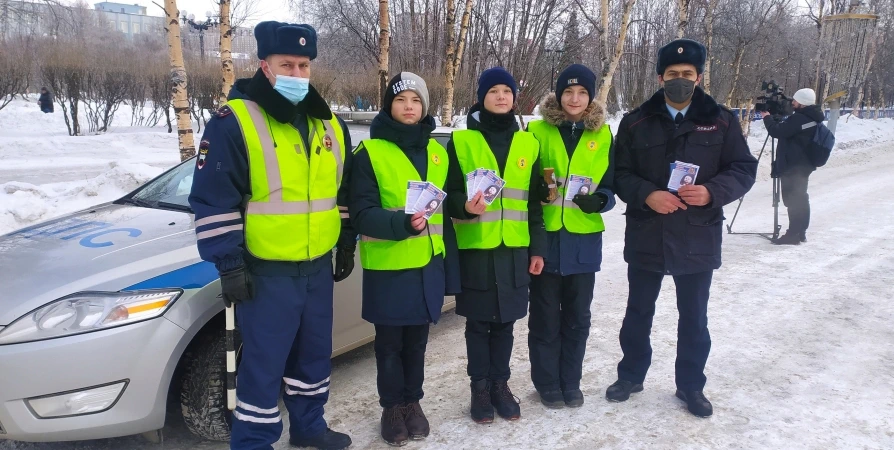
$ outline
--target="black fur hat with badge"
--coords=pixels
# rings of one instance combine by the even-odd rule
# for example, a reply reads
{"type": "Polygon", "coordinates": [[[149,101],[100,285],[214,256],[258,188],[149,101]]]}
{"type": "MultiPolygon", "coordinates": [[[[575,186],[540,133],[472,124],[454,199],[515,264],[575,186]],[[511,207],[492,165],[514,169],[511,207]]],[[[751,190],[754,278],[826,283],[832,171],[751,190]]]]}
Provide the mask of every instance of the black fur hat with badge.
{"type": "Polygon", "coordinates": [[[314,61],[317,55],[317,33],[312,26],[305,24],[294,24],[271,21],[266,21],[258,24],[254,30],[258,51],[258,58],[262,60],[271,55],[277,54],[301,56],[305,56],[314,61]]]}
{"type": "Polygon", "coordinates": [[[703,72],[706,60],[707,54],[706,48],[700,43],[696,41],[688,39],[678,39],[667,44],[658,51],[657,74],[663,75],[667,67],[676,64],[691,64],[695,66],[698,74],[703,72]]]}

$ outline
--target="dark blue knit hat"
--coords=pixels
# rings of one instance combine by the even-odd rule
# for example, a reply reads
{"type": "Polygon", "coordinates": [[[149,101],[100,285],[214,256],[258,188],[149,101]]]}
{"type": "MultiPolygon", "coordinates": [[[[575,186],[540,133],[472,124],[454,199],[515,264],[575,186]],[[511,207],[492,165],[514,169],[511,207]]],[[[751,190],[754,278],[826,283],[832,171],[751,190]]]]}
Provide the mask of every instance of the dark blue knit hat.
{"type": "Polygon", "coordinates": [[[511,74],[502,67],[495,67],[485,70],[480,76],[478,82],[477,97],[479,103],[483,104],[487,92],[493,87],[500,84],[505,84],[511,88],[514,99],[517,95],[517,86],[515,81],[511,74]]]}
{"type": "Polygon", "coordinates": [[[596,76],[590,69],[583,65],[579,64],[573,64],[561,72],[557,80],[555,95],[560,106],[562,94],[566,88],[576,85],[582,86],[587,90],[589,97],[589,101],[592,102],[596,93],[596,76]]]}
{"type": "Polygon", "coordinates": [[[258,24],[254,30],[258,51],[258,58],[262,60],[270,55],[277,54],[305,56],[312,60],[317,57],[317,35],[315,29],[307,24],[294,24],[271,21],[266,21],[258,24]]]}
{"type": "Polygon", "coordinates": [[[657,74],[662,76],[668,66],[676,64],[691,64],[695,66],[698,74],[703,72],[707,54],[706,49],[702,44],[696,41],[688,39],[678,39],[667,44],[658,51],[657,74]]]}

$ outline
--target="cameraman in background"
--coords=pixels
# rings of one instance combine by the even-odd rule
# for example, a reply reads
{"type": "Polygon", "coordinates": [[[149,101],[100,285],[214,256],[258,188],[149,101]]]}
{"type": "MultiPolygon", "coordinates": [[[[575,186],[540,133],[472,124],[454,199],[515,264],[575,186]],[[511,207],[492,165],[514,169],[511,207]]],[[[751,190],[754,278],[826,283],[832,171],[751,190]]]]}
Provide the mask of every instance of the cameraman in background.
{"type": "Polygon", "coordinates": [[[807,191],[809,175],[817,169],[810,161],[807,152],[807,147],[817,129],[811,124],[824,121],[824,113],[816,103],[816,93],[811,89],[800,89],[793,95],[794,113],[785,120],[766,111],[761,112],[766,129],[771,137],[779,140],[776,160],[772,169],[772,177],[781,179],[781,191],[783,202],[788,211],[789,227],[784,235],[772,241],[775,245],[797,245],[806,241],[806,231],[809,225],[810,215],[809,196],[807,191]]]}

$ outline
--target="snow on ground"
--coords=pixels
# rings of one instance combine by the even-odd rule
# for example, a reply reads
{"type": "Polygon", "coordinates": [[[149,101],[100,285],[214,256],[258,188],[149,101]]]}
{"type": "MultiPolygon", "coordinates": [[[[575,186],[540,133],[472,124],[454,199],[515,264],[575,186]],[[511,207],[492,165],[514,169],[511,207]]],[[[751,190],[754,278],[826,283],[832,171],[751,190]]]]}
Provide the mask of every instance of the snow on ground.
{"type": "MultiPolygon", "coordinates": [[[[626,266],[622,258],[624,223],[622,206],[607,214],[603,270],[598,275],[582,387],[587,401],[581,409],[548,410],[540,405],[530,381],[526,320],[517,322],[511,386],[522,403],[522,419],[514,423],[498,420],[492,425],[475,425],[467,416],[469,397],[462,318],[448,312],[432,330],[427,357],[426,398],[421,402],[433,427],[429,439],[408,444],[407,449],[504,448],[604,448],[637,449],[717,448],[894,449],[894,302],[894,196],[894,121],[852,121],[839,125],[839,147],[829,164],[811,177],[812,222],[807,243],[796,247],[775,247],[759,236],[724,235],[724,265],[715,275],[709,312],[713,346],[707,369],[708,382],[705,392],[716,408],[712,419],[695,418],[674,395],[673,373],[677,322],[672,279],[665,280],[653,327],[653,364],[643,391],[620,405],[604,401],[604,389],[616,379],[615,367],[621,356],[617,335],[624,314],[627,291],[626,266]]],[[[326,416],[332,428],[352,434],[355,449],[389,449],[377,435],[380,415],[375,386],[375,358],[369,345],[334,360],[333,388],[326,416]]],[[[764,166],[758,183],[745,199],[733,232],[770,232],[772,227],[771,184],[764,166]]],[[[76,443],[35,444],[0,441],[2,450],[144,450],[162,448],[134,437],[76,443]]],[[[188,434],[174,409],[169,417],[163,448],[173,450],[224,450],[227,444],[200,441],[188,434]]],[[[31,157],[5,145],[6,137],[0,139],[0,156],[21,160],[31,157]]],[[[750,142],[755,152],[762,143],[761,125],[755,122],[750,142]]],[[[9,214],[9,197],[0,190],[0,211],[9,214]]],[[[275,449],[289,449],[287,432],[275,449]]],[[[726,207],[727,225],[731,221],[736,203],[726,207]]]]}

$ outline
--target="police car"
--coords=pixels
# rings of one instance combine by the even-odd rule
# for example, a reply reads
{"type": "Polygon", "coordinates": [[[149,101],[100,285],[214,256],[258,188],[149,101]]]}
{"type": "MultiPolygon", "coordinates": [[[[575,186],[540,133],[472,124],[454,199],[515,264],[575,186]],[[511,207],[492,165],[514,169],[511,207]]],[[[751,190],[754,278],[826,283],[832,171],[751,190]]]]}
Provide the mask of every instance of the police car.
{"type": "MultiPolygon", "coordinates": [[[[31,441],[64,441],[104,438],[151,432],[163,428],[169,402],[179,402],[188,428],[197,435],[212,440],[228,440],[230,415],[226,408],[224,318],[218,274],[213,264],[200,260],[196,245],[194,218],[187,201],[191,189],[195,160],[187,160],[120,199],[0,236],[0,399],[0,439],[31,441]]],[[[361,277],[359,271],[335,287],[334,356],[372,341],[374,327],[361,319],[361,277]]],[[[449,137],[449,130],[439,130],[435,137],[444,144],[449,137]]]]}

